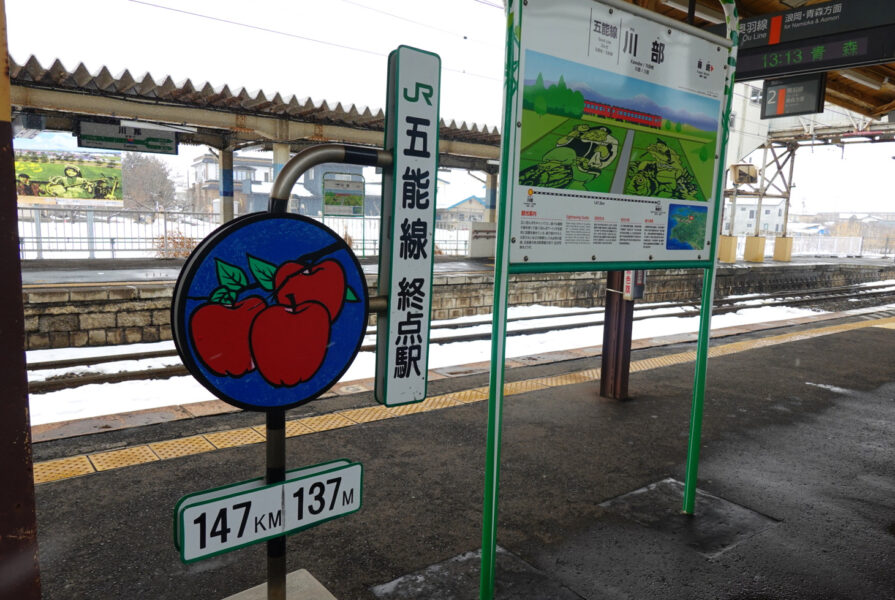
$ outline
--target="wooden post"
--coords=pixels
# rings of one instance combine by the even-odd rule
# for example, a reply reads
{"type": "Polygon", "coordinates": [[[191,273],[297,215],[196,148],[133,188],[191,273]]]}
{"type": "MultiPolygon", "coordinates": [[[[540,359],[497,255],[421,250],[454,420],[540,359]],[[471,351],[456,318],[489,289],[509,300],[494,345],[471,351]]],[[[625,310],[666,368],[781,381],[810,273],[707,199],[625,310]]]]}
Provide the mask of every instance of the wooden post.
{"type": "Polygon", "coordinates": [[[4,397],[0,405],[0,454],[3,458],[3,475],[0,487],[0,561],[5,575],[0,579],[0,597],[21,600],[39,600],[41,595],[29,410],[24,344],[25,340],[20,257],[19,250],[17,204],[12,137],[9,70],[4,0],[0,0],[0,39],[5,65],[0,76],[0,316],[0,342],[4,355],[4,364],[0,372],[0,384],[4,397]]]}
{"type": "Polygon", "coordinates": [[[628,393],[634,301],[623,299],[624,271],[607,271],[606,305],[604,321],[604,330],[601,360],[600,395],[612,399],[623,400],[629,397],[628,393]]]}

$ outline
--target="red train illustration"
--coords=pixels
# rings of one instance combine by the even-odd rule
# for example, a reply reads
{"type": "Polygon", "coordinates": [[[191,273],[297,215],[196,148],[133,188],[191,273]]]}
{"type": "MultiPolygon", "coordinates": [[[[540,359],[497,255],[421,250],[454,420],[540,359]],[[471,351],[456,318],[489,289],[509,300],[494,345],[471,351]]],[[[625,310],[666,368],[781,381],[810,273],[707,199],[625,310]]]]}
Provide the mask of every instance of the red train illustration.
{"type": "Polygon", "coordinates": [[[584,102],[584,113],[591,115],[598,116],[658,129],[662,123],[662,117],[655,115],[634,110],[586,100],[584,102]]]}

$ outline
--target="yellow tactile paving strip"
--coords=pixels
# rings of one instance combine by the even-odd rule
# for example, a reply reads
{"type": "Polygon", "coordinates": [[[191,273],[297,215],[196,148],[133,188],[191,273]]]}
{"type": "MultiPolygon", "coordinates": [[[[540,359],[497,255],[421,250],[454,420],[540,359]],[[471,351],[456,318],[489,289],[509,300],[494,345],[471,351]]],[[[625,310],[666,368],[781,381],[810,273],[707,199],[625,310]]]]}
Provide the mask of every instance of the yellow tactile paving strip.
{"type": "Polygon", "coordinates": [[[357,424],[348,418],[338,413],[328,414],[300,419],[299,422],[313,431],[318,432],[327,431],[357,424]]]}
{"type": "Polygon", "coordinates": [[[204,434],[206,439],[219,449],[235,447],[264,441],[266,437],[251,427],[232,430],[204,434]]]}
{"type": "Polygon", "coordinates": [[[215,446],[203,436],[195,436],[178,439],[148,444],[150,447],[160,459],[165,460],[215,450],[215,446]]]}
{"type": "Polygon", "coordinates": [[[370,406],[370,407],[341,411],[340,414],[356,423],[366,423],[391,418],[396,416],[385,407],[381,406],[370,406]]]}
{"type": "MultiPolygon", "coordinates": [[[[218,449],[238,447],[264,441],[266,432],[263,425],[187,437],[97,453],[34,463],[35,484],[47,483],[107,470],[188,456],[218,449]]],[[[488,387],[479,387],[427,398],[424,402],[392,407],[370,406],[288,421],[286,425],[286,437],[292,437],[337,429],[402,416],[453,407],[488,400],[488,387]]],[[[710,347],[709,356],[713,358],[775,345],[869,327],[882,327],[895,330],[895,318],[885,318],[830,326],[710,347]]],[[[503,395],[508,396],[549,388],[594,381],[600,378],[600,369],[594,368],[565,374],[506,383],[503,395]]],[[[696,352],[689,351],[631,362],[631,373],[696,361],[696,352]]]]}
{"type": "Polygon", "coordinates": [[[160,460],[150,447],[144,445],[93,454],[89,455],[89,459],[93,464],[97,471],[102,471],[151,462],[160,460]]]}
{"type": "Polygon", "coordinates": [[[59,459],[40,462],[34,464],[34,475],[35,483],[44,483],[89,474],[95,472],[93,465],[85,455],[81,455],[68,458],[59,459]]]}

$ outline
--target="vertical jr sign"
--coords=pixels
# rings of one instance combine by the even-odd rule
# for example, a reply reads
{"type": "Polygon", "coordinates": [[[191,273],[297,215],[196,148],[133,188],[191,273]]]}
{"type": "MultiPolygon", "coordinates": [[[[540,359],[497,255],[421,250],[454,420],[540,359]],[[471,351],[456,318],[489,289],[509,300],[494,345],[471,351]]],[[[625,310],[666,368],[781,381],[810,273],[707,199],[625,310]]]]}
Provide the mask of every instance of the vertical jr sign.
{"type": "Polygon", "coordinates": [[[389,57],[385,150],[393,154],[393,169],[384,175],[378,294],[387,298],[387,312],[378,314],[375,398],[381,403],[390,406],[422,401],[426,394],[432,279],[435,248],[435,217],[439,135],[440,58],[435,54],[400,45],[389,57]]]}

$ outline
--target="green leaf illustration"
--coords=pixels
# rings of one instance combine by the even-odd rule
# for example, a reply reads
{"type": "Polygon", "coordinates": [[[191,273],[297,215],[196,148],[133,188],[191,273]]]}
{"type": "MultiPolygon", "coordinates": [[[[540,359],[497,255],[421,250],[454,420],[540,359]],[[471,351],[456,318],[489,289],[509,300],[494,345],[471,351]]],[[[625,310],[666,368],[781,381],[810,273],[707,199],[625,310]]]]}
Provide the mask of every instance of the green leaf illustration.
{"type": "Polygon", "coordinates": [[[236,292],[225,287],[222,286],[214,290],[209,300],[214,303],[227,304],[234,304],[236,300],[237,296],[236,292]]]}
{"type": "Polygon", "coordinates": [[[359,302],[359,299],[355,292],[352,290],[350,286],[346,286],[346,290],[345,301],[350,302],[359,302]]]}
{"type": "Polygon", "coordinates": [[[247,255],[248,262],[250,270],[263,289],[270,291],[274,289],[275,274],[277,269],[276,265],[262,260],[251,255],[247,255]]]}
{"type": "Polygon", "coordinates": [[[240,291],[248,285],[248,281],[246,275],[240,268],[225,262],[219,259],[215,259],[217,275],[220,284],[230,290],[236,291],[240,291]]]}

